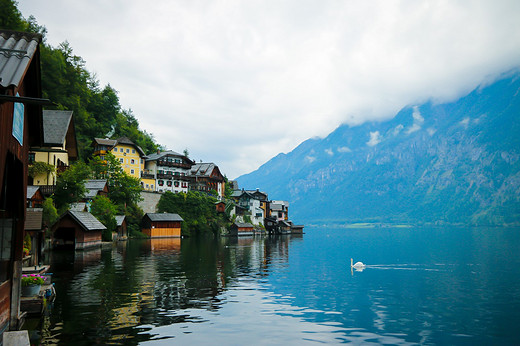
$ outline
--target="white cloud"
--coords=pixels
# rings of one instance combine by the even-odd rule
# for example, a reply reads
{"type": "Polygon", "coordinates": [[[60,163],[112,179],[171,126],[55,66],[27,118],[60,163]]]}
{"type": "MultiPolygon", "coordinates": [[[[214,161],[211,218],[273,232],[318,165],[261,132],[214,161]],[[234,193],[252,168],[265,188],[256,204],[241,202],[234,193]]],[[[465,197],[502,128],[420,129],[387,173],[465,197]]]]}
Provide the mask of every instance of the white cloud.
{"type": "Polygon", "coordinates": [[[316,159],[316,157],[310,156],[306,156],[305,159],[308,163],[313,163],[316,159]]]}
{"type": "Polygon", "coordinates": [[[337,150],[338,152],[343,153],[347,153],[352,151],[349,147],[345,146],[341,147],[340,146],[337,150]]]}
{"type": "Polygon", "coordinates": [[[421,129],[422,126],[424,122],[424,119],[421,114],[417,106],[414,106],[413,115],[412,113],[413,119],[413,123],[412,125],[407,131],[408,134],[415,132],[421,129]]]}
{"type": "Polygon", "coordinates": [[[382,139],[381,140],[381,136],[379,132],[380,131],[373,131],[375,132],[370,132],[370,138],[368,142],[367,143],[368,146],[374,146],[380,143],[382,139]]]}
{"type": "Polygon", "coordinates": [[[437,130],[434,128],[431,127],[427,129],[427,133],[431,136],[433,136],[436,132],[437,130]]]}
{"type": "Polygon", "coordinates": [[[329,148],[330,149],[325,149],[325,153],[329,155],[329,156],[333,156],[334,154],[333,150],[329,148]]]}
{"type": "Polygon", "coordinates": [[[470,118],[468,117],[465,118],[459,122],[459,124],[466,128],[467,128],[470,122],[470,118]]]}
{"type": "Polygon", "coordinates": [[[454,1],[354,1],[337,2],[309,1],[303,7],[300,1],[179,1],[157,0],[152,3],[134,0],[117,0],[109,1],[25,0],[18,3],[23,16],[35,15],[39,23],[48,29],[47,41],[54,45],[68,39],[75,52],[86,60],[88,69],[97,74],[103,84],[110,83],[119,93],[123,107],[132,108],[142,127],[155,135],[158,142],[178,151],[187,147],[194,157],[216,162],[230,178],[252,170],[279,152],[287,152],[307,138],[326,135],[343,122],[352,125],[391,117],[402,107],[429,99],[437,101],[452,100],[502,72],[518,66],[520,59],[520,2],[515,0],[458,2],[454,1]]]}
{"type": "Polygon", "coordinates": [[[393,132],[392,132],[394,136],[398,135],[403,129],[405,127],[401,124],[397,125],[394,129],[393,132]]]}

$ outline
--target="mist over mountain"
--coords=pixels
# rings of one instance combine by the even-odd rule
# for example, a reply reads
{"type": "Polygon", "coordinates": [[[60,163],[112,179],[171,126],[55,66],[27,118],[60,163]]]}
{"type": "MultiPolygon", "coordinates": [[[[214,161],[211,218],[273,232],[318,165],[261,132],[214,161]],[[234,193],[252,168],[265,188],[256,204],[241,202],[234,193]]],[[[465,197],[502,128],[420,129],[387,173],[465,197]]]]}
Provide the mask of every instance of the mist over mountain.
{"type": "Polygon", "coordinates": [[[288,154],[279,154],[256,170],[237,179],[241,188],[258,188],[270,193],[270,198],[290,200],[290,217],[298,222],[368,222],[434,224],[520,225],[520,74],[515,74],[489,85],[480,87],[456,101],[443,104],[426,103],[404,108],[392,120],[352,127],[343,124],[325,138],[316,138],[305,141],[288,154]]]}

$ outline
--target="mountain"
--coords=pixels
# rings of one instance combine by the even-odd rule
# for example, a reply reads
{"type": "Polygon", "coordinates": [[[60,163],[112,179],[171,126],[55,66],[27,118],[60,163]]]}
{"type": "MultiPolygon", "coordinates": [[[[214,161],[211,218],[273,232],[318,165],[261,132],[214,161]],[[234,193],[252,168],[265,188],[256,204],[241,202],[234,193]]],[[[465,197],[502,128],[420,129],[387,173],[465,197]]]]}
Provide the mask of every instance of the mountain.
{"type": "Polygon", "coordinates": [[[256,170],[237,179],[240,187],[261,189],[270,193],[270,198],[290,200],[291,218],[298,222],[372,222],[430,224],[520,225],[520,74],[515,74],[490,85],[482,86],[454,102],[442,104],[429,103],[403,108],[392,120],[376,123],[368,123],[353,127],[342,125],[326,137],[306,140],[288,154],[279,154],[256,170]]]}

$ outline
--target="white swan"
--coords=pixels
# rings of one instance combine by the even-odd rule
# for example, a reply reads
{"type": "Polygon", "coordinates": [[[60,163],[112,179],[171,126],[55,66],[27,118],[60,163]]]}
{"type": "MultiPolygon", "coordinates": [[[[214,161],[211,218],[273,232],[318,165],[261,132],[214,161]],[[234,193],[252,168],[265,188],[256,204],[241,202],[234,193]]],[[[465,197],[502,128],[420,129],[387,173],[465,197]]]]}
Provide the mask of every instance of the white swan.
{"type": "Polygon", "coordinates": [[[364,263],[360,262],[356,262],[354,265],[353,260],[351,257],[351,268],[353,268],[359,271],[361,271],[366,268],[366,265],[364,263]]]}

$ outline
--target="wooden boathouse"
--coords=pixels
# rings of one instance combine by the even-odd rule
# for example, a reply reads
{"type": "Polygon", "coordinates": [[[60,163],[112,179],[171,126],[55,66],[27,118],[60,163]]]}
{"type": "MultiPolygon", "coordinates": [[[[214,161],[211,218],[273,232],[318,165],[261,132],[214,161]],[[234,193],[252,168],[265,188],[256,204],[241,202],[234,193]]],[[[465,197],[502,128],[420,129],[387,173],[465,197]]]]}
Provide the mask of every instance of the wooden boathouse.
{"type": "Polygon", "coordinates": [[[230,235],[233,236],[249,236],[254,235],[254,226],[250,223],[243,223],[235,222],[231,227],[230,231],[230,235]]]}
{"type": "Polygon", "coordinates": [[[181,223],[184,221],[180,215],[173,213],[148,213],[143,217],[141,226],[142,232],[151,238],[172,237],[181,237],[181,223]]]}
{"type": "Polygon", "coordinates": [[[53,243],[54,247],[68,247],[80,250],[101,245],[102,237],[102,231],[107,228],[89,212],[82,212],[69,210],[60,217],[59,219],[51,228],[53,236],[53,243]]]}

